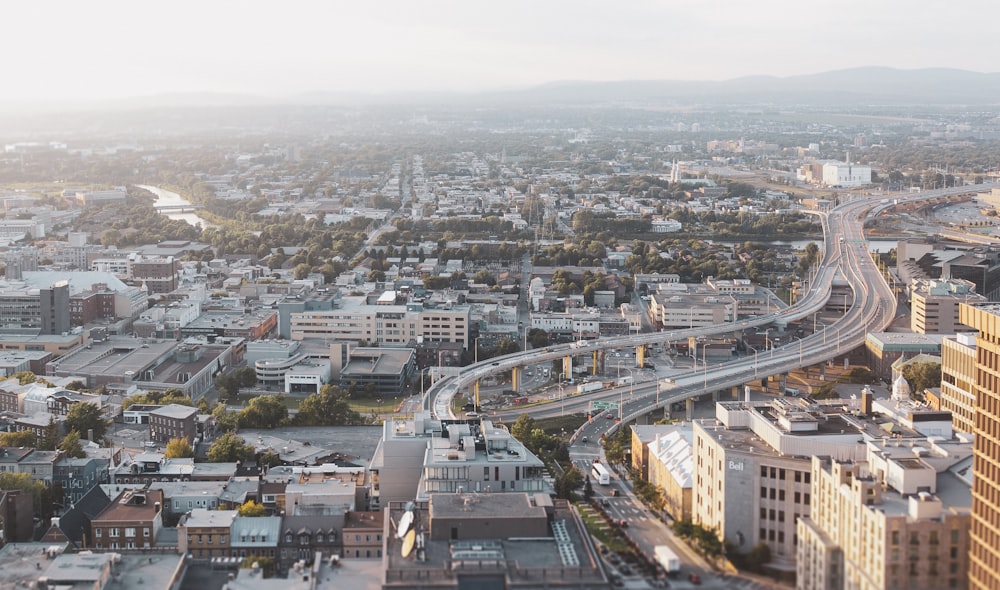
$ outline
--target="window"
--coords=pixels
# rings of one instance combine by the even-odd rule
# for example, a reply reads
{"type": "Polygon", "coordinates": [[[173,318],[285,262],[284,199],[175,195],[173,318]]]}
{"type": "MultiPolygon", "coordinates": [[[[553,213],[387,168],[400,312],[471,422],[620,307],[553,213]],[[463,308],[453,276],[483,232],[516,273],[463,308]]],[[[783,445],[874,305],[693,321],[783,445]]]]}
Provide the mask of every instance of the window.
{"type": "Polygon", "coordinates": [[[117,528],[109,528],[109,536],[112,537],[119,537],[120,535],[120,530],[117,528]]]}
{"type": "Polygon", "coordinates": [[[148,528],[144,528],[143,530],[143,534],[145,537],[149,537],[150,535],[150,529],[148,528]]]}
{"type": "Polygon", "coordinates": [[[95,531],[95,537],[97,538],[101,538],[102,536],[102,529],[100,528],[96,528],[95,531]]]}
{"type": "Polygon", "coordinates": [[[129,527],[125,528],[125,536],[128,537],[135,537],[136,535],[136,528],[132,527],[129,527]]]}

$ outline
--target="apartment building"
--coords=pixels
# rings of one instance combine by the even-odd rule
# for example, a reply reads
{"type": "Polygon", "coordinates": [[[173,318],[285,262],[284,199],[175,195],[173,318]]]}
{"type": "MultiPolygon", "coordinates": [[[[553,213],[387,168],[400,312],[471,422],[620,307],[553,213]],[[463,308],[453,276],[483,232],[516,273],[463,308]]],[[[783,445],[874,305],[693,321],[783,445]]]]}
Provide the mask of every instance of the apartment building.
{"type": "Polygon", "coordinates": [[[183,515],[178,523],[178,544],[179,552],[183,555],[190,555],[195,559],[208,559],[216,557],[229,557],[231,552],[230,541],[233,523],[238,514],[238,510],[210,510],[202,508],[196,508],[183,515]]]}
{"type": "Polygon", "coordinates": [[[969,542],[971,494],[971,445],[969,441],[916,441],[876,440],[867,442],[868,457],[863,462],[840,461],[817,457],[812,458],[812,494],[811,515],[798,519],[797,587],[801,590],[855,589],[860,590],[897,589],[930,590],[968,587],[969,542]]]}
{"type": "Polygon", "coordinates": [[[875,400],[872,392],[865,388],[853,399],[822,402],[798,398],[785,398],[751,403],[725,402],[716,405],[716,420],[694,421],[693,521],[714,529],[744,553],[760,542],[771,548],[772,560],[768,565],[772,573],[791,579],[796,573],[797,537],[797,520],[810,516],[815,505],[812,456],[817,456],[843,462],[862,462],[868,459],[867,441],[878,441],[888,437],[902,445],[914,447],[926,446],[929,439],[951,436],[950,419],[945,413],[914,404],[903,392],[895,392],[891,398],[875,400]]]}
{"type": "Polygon", "coordinates": [[[164,444],[175,438],[183,438],[192,444],[198,434],[198,422],[197,418],[198,410],[194,407],[177,404],[172,404],[155,409],[149,412],[150,437],[152,441],[164,444]]]}
{"type": "Polygon", "coordinates": [[[157,534],[162,525],[162,516],[163,494],[160,490],[126,489],[119,494],[112,503],[91,521],[91,536],[96,550],[128,550],[147,549],[154,547],[157,534]]]}

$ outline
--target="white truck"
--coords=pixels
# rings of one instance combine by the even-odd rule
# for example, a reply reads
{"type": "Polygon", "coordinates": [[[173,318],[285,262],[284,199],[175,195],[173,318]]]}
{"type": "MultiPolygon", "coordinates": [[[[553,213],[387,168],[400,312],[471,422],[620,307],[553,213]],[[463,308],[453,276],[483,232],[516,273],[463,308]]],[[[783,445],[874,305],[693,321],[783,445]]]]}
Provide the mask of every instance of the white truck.
{"type": "Polygon", "coordinates": [[[674,575],[680,572],[681,566],[681,562],[674,551],[668,545],[657,545],[654,549],[654,557],[656,561],[663,569],[667,575],[674,575]]]}
{"type": "Polygon", "coordinates": [[[598,382],[590,382],[577,385],[577,393],[580,394],[596,391],[603,388],[604,384],[602,382],[598,382]]]}

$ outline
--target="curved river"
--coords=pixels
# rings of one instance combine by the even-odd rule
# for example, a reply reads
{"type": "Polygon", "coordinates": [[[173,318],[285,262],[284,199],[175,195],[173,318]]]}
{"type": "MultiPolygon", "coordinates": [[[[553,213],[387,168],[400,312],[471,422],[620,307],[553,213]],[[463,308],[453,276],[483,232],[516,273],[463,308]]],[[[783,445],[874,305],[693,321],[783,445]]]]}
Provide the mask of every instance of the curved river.
{"type": "MultiPolygon", "coordinates": [[[[155,205],[190,205],[190,202],[174,192],[157,187],[148,185],[135,185],[156,195],[155,205]]],[[[203,219],[194,213],[188,212],[181,213],[160,213],[171,219],[184,221],[192,225],[196,225],[200,224],[203,229],[210,227],[215,227],[215,225],[203,219]]]]}

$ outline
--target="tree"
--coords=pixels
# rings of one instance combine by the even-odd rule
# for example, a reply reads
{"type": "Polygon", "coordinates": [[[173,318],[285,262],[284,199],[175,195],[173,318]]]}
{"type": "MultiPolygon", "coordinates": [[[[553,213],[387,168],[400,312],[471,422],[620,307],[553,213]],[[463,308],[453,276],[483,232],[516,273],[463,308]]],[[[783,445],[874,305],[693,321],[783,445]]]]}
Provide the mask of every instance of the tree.
{"type": "Polygon", "coordinates": [[[352,410],[348,403],[346,393],[337,386],[329,385],[324,385],[318,393],[312,394],[300,402],[298,412],[295,418],[295,423],[304,426],[323,426],[354,425],[363,424],[364,420],[360,413],[352,410]]]}
{"type": "Polygon", "coordinates": [[[273,450],[269,449],[258,457],[257,462],[258,466],[269,469],[276,466],[281,465],[282,461],[280,455],[273,450]]]}
{"type": "Polygon", "coordinates": [[[576,499],[576,490],[580,488],[584,482],[583,474],[574,465],[567,469],[556,479],[555,486],[556,494],[558,498],[566,499],[572,501],[576,499]]]}
{"type": "Polygon", "coordinates": [[[253,447],[245,443],[242,438],[230,432],[223,435],[214,441],[207,453],[207,458],[209,462],[228,462],[247,461],[253,458],[255,451],[253,447]]]}
{"type": "Polygon", "coordinates": [[[82,458],[86,457],[86,454],[82,446],[79,432],[75,430],[71,430],[63,439],[59,445],[58,449],[64,453],[67,457],[82,458]]]}
{"type": "Polygon", "coordinates": [[[253,398],[239,414],[239,427],[244,428],[273,428],[282,424],[288,418],[288,410],[283,401],[281,396],[273,395],[263,395],[253,398]]]}
{"type": "Polygon", "coordinates": [[[187,439],[178,437],[170,439],[166,445],[165,454],[166,458],[194,458],[194,450],[187,439]]]}
{"type": "Polygon", "coordinates": [[[936,362],[916,362],[904,365],[902,374],[909,384],[913,395],[917,399],[923,399],[925,389],[939,387],[941,383],[941,364],[936,362]]]}
{"type": "Polygon", "coordinates": [[[224,432],[231,432],[236,431],[239,425],[238,420],[238,414],[228,411],[226,404],[220,402],[211,413],[216,426],[220,430],[224,432]]]}
{"type": "Polygon", "coordinates": [[[92,432],[92,440],[101,440],[105,436],[110,422],[103,417],[101,408],[97,404],[89,402],[80,402],[72,405],[65,419],[65,425],[68,430],[75,430],[83,436],[90,437],[92,432]]]}
{"type": "Polygon", "coordinates": [[[38,443],[38,450],[54,451],[61,440],[60,437],[60,429],[59,425],[51,415],[50,420],[46,427],[41,440],[38,443]]]}
{"type": "Polygon", "coordinates": [[[25,431],[0,433],[0,446],[5,447],[35,447],[37,442],[37,437],[34,432],[27,430],[23,430],[25,431]]]}
{"type": "Polygon", "coordinates": [[[262,517],[267,515],[267,508],[262,504],[257,503],[251,499],[238,507],[238,512],[239,516],[250,517],[262,517]]]}
{"type": "Polygon", "coordinates": [[[528,331],[527,338],[533,348],[542,348],[549,345],[549,335],[545,330],[537,328],[532,328],[528,331]]]}

